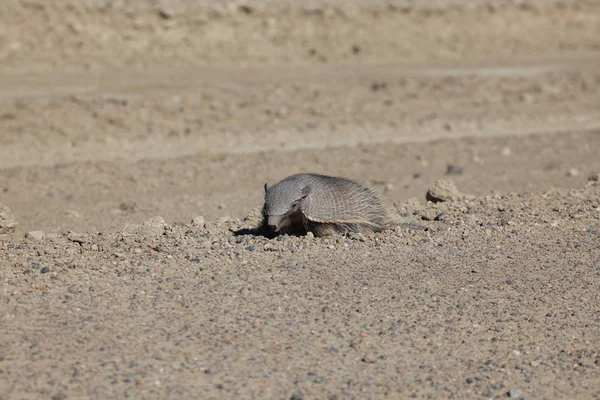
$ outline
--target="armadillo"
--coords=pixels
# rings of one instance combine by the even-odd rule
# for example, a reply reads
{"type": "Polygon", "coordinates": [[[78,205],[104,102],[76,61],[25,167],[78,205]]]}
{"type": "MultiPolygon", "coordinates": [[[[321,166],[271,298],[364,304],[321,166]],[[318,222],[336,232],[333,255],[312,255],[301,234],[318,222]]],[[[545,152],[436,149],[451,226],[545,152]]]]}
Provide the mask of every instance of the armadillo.
{"type": "Polygon", "coordinates": [[[311,232],[316,236],[326,236],[336,234],[377,232],[387,227],[390,220],[389,215],[375,191],[351,179],[310,173],[303,173],[289,176],[281,181],[270,186],[265,183],[265,200],[263,209],[264,225],[269,231],[276,233],[295,233],[299,234],[311,232]]]}

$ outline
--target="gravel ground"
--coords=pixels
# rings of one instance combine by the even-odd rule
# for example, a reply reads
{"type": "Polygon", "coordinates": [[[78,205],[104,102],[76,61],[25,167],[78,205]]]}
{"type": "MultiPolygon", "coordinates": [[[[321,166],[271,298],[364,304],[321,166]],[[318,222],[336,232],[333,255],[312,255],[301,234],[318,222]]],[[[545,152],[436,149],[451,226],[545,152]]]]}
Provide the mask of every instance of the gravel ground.
{"type": "Polygon", "coordinates": [[[596,1],[310,1],[53,1],[31,0],[2,4],[0,15],[0,399],[223,399],[334,399],[427,398],[600,399],[600,105],[600,4],[596,1]],[[299,171],[351,177],[375,187],[400,224],[380,234],[344,237],[279,236],[271,239],[244,233],[259,223],[265,181],[270,184],[299,171]]]}

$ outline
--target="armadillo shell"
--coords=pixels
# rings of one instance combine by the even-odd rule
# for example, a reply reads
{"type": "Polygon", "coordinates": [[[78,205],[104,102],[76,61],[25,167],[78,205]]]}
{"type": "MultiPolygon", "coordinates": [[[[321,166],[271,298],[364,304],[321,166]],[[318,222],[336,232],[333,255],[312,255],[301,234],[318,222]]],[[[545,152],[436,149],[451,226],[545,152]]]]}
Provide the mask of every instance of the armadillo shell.
{"type": "Polygon", "coordinates": [[[387,214],[385,208],[374,191],[352,180],[345,178],[316,175],[306,175],[306,184],[311,185],[312,189],[307,200],[302,207],[302,212],[310,221],[318,223],[330,223],[344,225],[369,225],[375,228],[385,223],[387,214]]]}

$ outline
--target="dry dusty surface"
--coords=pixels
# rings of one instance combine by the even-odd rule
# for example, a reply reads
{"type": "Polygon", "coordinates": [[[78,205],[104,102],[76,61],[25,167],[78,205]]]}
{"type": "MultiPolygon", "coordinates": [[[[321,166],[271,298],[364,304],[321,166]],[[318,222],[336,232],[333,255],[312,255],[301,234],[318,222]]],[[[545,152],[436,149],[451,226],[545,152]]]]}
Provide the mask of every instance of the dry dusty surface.
{"type": "Polygon", "coordinates": [[[600,399],[600,3],[594,0],[299,1],[113,1],[4,1],[0,6],[0,399],[228,399],[330,399],[429,398],[600,399]],[[247,232],[259,223],[264,185],[298,172],[316,172],[353,178],[375,187],[400,224],[379,234],[324,238],[283,236],[270,239],[247,232]],[[461,192],[446,202],[428,203],[424,194],[439,179],[452,180],[461,192]]]}

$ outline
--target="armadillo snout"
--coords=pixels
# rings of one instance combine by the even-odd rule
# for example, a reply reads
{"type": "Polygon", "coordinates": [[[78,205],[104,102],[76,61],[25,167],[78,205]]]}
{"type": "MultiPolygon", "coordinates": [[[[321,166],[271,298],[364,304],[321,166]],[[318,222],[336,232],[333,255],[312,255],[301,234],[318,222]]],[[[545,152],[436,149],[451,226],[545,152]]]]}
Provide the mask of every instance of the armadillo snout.
{"type": "Polygon", "coordinates": [[[278,232],[279,230],[285,226],[285,220],[286,219],[281,216],[268,216],[267,223],[269,229],[274,232],[278,232]]]}

